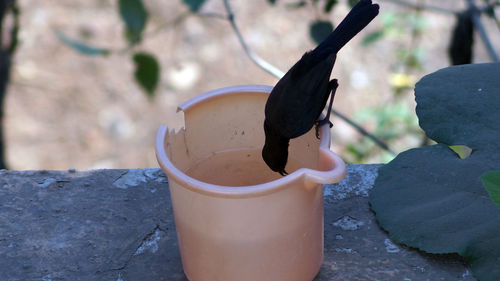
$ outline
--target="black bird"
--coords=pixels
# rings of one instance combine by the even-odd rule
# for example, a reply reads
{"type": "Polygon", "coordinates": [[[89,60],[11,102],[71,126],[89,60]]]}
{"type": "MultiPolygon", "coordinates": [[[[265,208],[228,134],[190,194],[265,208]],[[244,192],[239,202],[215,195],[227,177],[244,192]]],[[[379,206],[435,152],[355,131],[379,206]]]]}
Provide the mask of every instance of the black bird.
{"type": "Polygon", "coordinates": [[[360,0],[352,9],[345,18],[328,37],[313,50],[305,53],[299,61],[280,79],[273,89],[267,101],[265,108],[265,114],[264,129],[266,138],[262,152],[262,156],[267,165],[274,171],[284,175],[288,174],[285,170],[288,156],[288,147],[290,139],[298,137],[306,133],[316,124],[316,134],[318,138],[318,127],[326,123],[330,123],[329,117],[333,100],[338,83],[336,79],[330,81],[330,77],[336,58],[337,52],[378,15],[379,7],[370,0],[360,0]],[[328,111],[326,118],[318,121],[319,116],[325,107],[331,92],[331,96],[328,111]]]}
{"type": "Polygon", "coordinates": [[[474,38],[474,33],[473,14],[471,10],[467,10],[456,15],[457,18],[457,22],[453,30],[453,31],[448,50],[448,54],[451,61],[453,65],[469,64],[472,62],[472,58],[474,38]]]}

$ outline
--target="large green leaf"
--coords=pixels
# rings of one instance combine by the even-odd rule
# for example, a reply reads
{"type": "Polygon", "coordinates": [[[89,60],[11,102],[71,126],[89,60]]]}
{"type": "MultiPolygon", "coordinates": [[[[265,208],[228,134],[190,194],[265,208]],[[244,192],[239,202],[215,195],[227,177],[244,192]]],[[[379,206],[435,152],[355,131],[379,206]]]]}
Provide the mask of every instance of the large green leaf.
{"type": "Polygon", "coordinates": [[[135,69],[134,76],[136,80],[139,84],[146,92],[151,99],[154,95],[154,92],[157,86],[159,79],[160,68],[159,64],[154,56],[146,53],[139,52],[134,54],[133,59],[135,65],[135,69]]]}
{"type": "Polygon", "coordinates": [[[475,276],[481,280],[500,280],[500,211],[490,198],[480,179],[483,174],[490,170],[500,170],[500,63],[448,67],[426,76],[417,83],[415,90],[419,123],[429,137],[439,144],[409,150],[398,155],[393,161],[381,168],[370,197],[371,206],[375,212],[380,225],[389,232],[391,238],[404,244],[432,253],[458,253],[468,261],[475,276]],[[462,159],[448,147],[452,145],[465,145],[473,150],[470,156],[462,159]]]}
{"type": "Polygon", "coordinates": [[[141,0],[119,0],[119,11],[126,28],[125,31],[125,36],[127,40],[131,44],[135,44],[140,42],[142,38],[142,33],[145,27],[147,21],[148,15],[147,11],[143,5],[141,0]]]}
{"type": "Polygon", "coordinates": [[[500,207],[500,171],[490,171],[481,176],[481,180],[484,186],[485,187],[494,203],[499,207],[500,207]]]}

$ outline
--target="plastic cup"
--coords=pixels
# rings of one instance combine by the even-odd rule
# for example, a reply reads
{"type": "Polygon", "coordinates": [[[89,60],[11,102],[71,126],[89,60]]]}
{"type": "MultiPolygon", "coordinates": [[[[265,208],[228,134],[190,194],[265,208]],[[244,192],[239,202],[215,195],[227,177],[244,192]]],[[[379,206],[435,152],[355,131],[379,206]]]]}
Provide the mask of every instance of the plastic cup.
{"type": "Polygon", "coordinates": [[[263,121],[265,104],[272,87],[251,85],[224,88],[205,93],[180,105],[177,111],[184,111],[185,127],[176,132],[164,126],[159,127],[156,140],[156,153],[159,164],[168,177],[175,222],[184,272],[190,281],[240,281],[273,280],[296,281],[312,280],[319,271],[323,256],[323,184],[340,182],[345,176],[345,163],[330,150],[330,131],[327,125],[320,127],[320,139],[316,138],[314,128],[306,134],[290,141],[288,165],[286,169],[290,174],[284,177],[270,170],[262,160],[261,151],[264,141],[263,121]]]}

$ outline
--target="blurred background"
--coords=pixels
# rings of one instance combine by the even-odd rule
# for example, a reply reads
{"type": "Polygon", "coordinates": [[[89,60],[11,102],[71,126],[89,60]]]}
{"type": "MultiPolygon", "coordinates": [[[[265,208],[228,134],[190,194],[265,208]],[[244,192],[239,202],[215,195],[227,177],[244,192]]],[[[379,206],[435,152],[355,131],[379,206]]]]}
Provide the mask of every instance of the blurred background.
{"type": "MultiPolygon", "coordinates": [[[[3,97],[3,118],[2,123],[4,158],[9,169],[50,169],[145,168],[158,166],[154,154],[154,136],[159,125],[165,124],[172,128],[182,128],[184,115],[175,112],[177,105],[197,95],[216,88],[246,84],[273,85],[279,80],[253,62],[243,48],[228,17],[228,6],[234,15],[234,22],[249,48],[261,58],[285,72],[308,50],[312,49],[346,14],[356,1],[306,0],[258,0],[254,1],[234,0],[181,0],[171,1],[149,0],[83,0],[63,1],[9,0],[2,3],[2,42],[0,80],[10,65],[10,79],[3,97]]],[[[394,153],[387,151],[337,116],[333,118],[333,149],[348,163],[378,163],[390,161],[396,153],[430,143],[418,126],[413,93],[414,84],[423,76],[452,64],[490,62],[494,60],[482,41],[478,27],[472,27],[472,18],[477,15],[492,46],[500,46],[499,1],[444,0],[440,1],[408,0],[379,0],[381,14],[339,53],[333,74],[340,84],[333,107],[385,143],[394,153]],[[455,61],[450,60],[450,47],[454,43],[455,61]]]]}

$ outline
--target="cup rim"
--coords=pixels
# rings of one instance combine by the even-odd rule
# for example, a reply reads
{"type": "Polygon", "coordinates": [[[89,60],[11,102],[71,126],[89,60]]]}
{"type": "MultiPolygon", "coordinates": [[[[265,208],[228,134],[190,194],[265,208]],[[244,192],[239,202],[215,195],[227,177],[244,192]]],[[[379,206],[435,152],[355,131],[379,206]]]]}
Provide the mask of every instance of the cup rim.
{"type": "MultiPolygon", "coordinates": [[[[255,185],[243,186],[228,186],[212,184],[198,180],[187,175],[180,170],[171,162],[166,153],[165,148],[166,137],[171,133],[175,134],[174,130],[169,131],[167,126],[163,125],[159,127],[156,136],[155,150],[158,163],[167,176],[187,188],[198,193],[214,196],[236,198],[241,198],[259,196],[275,192],[284,188],[294,181],[304,181],[307,186],[315,186],[319,184],[335,183],[340,181],[345,177],[346,169],[345,164],[341,158],[329,149],[330,141],[330,131],[328,123],[320,127],[320,142],[319,149],[320,157],[324,157],[330,164],[332,168],[326,171],[322,171],[305,168],[301,168],[281,178],[271,181],[255,185]]],[[[273,87],[264,85],[237,85],[218,89],[207,92],[190,99],[178,106],[177,111],[186,111],[195,106],[208,100],[224,96],[251,92],[267,94],[270,93],[273,87]]]]}

